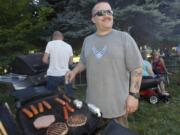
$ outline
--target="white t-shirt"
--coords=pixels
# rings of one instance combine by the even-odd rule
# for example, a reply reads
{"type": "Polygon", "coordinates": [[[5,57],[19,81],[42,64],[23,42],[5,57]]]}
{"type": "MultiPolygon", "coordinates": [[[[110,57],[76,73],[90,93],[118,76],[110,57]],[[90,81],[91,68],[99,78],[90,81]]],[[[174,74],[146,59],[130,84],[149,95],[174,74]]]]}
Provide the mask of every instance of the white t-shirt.
{"type": "Polygon", "coordinates": [[[47,44],[45,52],[49,54],[49,67],[47,71],[47,75],[50,76],[64,76],[67,71],[69,71],[69,60],[72,55],[73,57],[73,54],[72,47],[68,44],[65,42],[61,40],[54,40],[49,42],[47,43],[49,44],[47,44]]]}

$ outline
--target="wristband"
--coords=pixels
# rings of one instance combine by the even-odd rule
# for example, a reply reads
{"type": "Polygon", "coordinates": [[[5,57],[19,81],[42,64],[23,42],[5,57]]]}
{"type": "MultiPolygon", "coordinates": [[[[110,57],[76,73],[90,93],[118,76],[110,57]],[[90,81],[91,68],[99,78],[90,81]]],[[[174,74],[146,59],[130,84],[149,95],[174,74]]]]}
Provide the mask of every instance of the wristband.
{"type": "Polygon", "coordinates": [[[139,99],[140,97],[139,93],[128,92],[130,93],[128,94],[134,97],[134,98],[139,99]]]}

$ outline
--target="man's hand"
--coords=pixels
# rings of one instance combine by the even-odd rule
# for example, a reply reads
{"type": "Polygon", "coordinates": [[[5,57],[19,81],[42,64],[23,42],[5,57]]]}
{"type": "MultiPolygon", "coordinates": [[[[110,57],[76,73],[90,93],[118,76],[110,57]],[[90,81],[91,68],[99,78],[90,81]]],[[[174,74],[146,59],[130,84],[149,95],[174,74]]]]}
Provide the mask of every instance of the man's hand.
{"type": "Polygon", "coordinates": [[[65,75],[65,82],[66,84],[71,83],[74,78],[75,78],[76,74],[74,71],[68,71],[65,75]]]}
{"type": "Polygon", "coordinates": [[[138,108],[139,102],[139,100],[134,97],[130,95],[129,95],[126,100],[126,105],[125,103],[126,111],[128,114],[135,112],[138,108]]]}
{"type": "Polygon", "coordinates": [[[65,83],[67,84],[71,82],[72,82],[72,81],[78,73],[83,72],[81,71],[85,70],[85,65],[81,63],[78,63],[75,68],[74,67],[72,71],[68,71],[65,75],[65,83]]]}
{"type": "Polygon", "coordinates": [[[49,54],[48,53],[44,53],[42,60],[44,62],[42,63],[49,64],[49,54]]]}

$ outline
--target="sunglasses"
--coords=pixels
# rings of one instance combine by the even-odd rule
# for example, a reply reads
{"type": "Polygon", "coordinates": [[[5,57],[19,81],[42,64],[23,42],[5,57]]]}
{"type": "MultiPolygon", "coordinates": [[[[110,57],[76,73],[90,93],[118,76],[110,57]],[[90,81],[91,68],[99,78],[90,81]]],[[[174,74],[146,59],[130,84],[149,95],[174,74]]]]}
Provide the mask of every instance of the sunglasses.
{"type": "Polygon", "coordinates": [[[108,15],[112,16],[113,15],[113,11],[111,10],[99,10],[93,14],[93,17],[98,16],[103,16],[108,15]]]}

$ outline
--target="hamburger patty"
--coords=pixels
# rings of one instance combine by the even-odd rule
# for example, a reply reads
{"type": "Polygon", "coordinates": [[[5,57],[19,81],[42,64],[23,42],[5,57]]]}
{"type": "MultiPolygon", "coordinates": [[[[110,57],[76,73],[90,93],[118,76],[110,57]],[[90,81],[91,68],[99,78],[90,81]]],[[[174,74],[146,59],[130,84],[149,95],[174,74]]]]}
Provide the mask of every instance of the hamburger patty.
{"type": "Polygon", "coordinates": [[[54,121],[55,123],[55,116],[53,115],[43,115],[45,116],[38,117],[33,123],[33,124],[36,129],[40,129],[49,127],[54,121]]]}
{"type": "Polygon", "coordinates": [[[84,114],[77,114],[70,116],[67,121],[67,125],[70,127],[77,127],[82,126],[86,124],[87,118],[84,114]]]}
{"type": "Polygon", "coordinates": [[[68,128],[66,124],[62,122],[58,122],[56,123],[55,123],[49,126],[49,128],[47,130],[47,135],[66,135],[68,131],[68,128]]]}

